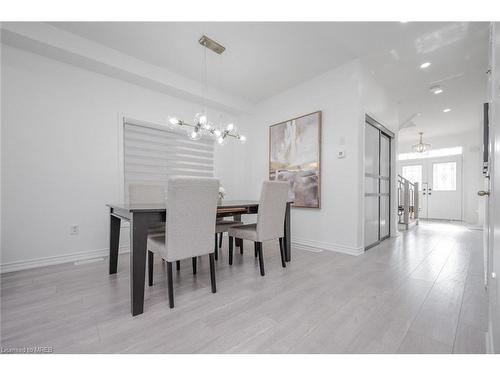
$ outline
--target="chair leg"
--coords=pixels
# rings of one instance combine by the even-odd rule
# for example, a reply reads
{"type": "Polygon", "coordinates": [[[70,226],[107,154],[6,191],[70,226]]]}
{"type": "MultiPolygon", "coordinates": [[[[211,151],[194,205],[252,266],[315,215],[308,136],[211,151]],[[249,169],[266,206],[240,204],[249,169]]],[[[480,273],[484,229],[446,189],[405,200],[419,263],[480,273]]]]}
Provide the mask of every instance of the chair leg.
{"type": "Polygon", "coordinates": [[[219,234],[215,233],[215,238],[214,249],[215,259],[217,262],[218,258],[218,235],[219,234]]]}
{"type": "Polygon", "coordinates": [[[154,259],[154,253],[148,250],[148,285],[151,286],[153,285],[153,277],[154,259]]]}
{"type": "Polygon", "coordinates": [[[176,270],[179,271],[180,269],[180,260],[177,260],[176,263],[176,270]]]}
{"type": "Polygon", "coordinates": [[[192,258],[192,262],[193,274],[195,275],[197,272],[197,258],[195,257],[192,258]]]}
{"type": "Polygon", "coordinates": [[[262,242],[256,242],[256,244],[258,244],[257,248],[259,261],[260,271],[261,276],[265,276],[264,263],[262,249],[262,242]]]}
{"type": "Polygon", "coordinates": [[[254,242],[254,255],[256,259],[258,256],[258,243],[256,242],[254,242]]]}
{"type": "Polygon", "coordinates": [[[239,239],[240,254],[243,254],[243,239],[239,239]]]}
{"type": "Polygon", "coordinates": [[[168,295],[170,309],[174,307],[173,282],[172,271],[172,262],[167,262],[167,277],[168,291],[168,295]]]}
{"type": "Polygon", "coordinates": [[[233,261],[233,237],[229,236],[229,265],[232,265],[233,261]]]}
{"type": "Polygon", "coordinates": [[[286,268],[285,255],[285,253],[283,243],[283,238],[279,238],[280,251],[281,257],[282,267],[285,268],[286,268]]]}
{"type": "Polygon", "coordinates": [[[212,293],[216,293],[216,285],[215,270],[215,266],[214,255],[212,252],[210,255],[209,253],[210,265],[210,271],[211,285],[212,293]]]}
{"type": "Polygon", "coordinates": [[[219,235],[219,248],[223,247],[222,246],[223,236],[223,234],[222,231],[219,235]]]}

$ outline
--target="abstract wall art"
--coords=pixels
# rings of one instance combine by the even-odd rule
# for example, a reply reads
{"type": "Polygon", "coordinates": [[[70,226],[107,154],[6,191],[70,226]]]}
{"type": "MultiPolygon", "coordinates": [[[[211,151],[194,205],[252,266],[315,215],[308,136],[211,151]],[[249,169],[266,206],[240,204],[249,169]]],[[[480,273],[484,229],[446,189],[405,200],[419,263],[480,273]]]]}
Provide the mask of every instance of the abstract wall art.
{"type": "Polygon", "coordinates": [[[294,201],[294,207],[320,208],[320,170],[321,148],[321,127],[322,115],[321,111],[312,113],[270,126],[269,143],[269,180],[284,180],[289,182],[289,199],[294,201]]]}

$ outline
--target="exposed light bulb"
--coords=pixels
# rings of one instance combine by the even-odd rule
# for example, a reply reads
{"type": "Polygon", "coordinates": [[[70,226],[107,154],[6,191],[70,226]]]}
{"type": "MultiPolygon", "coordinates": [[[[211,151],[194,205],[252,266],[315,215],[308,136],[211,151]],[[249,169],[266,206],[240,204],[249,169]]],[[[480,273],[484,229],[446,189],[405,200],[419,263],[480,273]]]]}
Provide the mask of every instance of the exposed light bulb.
{"type": "Polygon", "coordinates": [[[170,116],[169,121],[172,125],[177,125],[182,123],[175,117],[171,117],[170,116]]]}
{"type": "Polygon", "coordinates": [[[243,143],[247,142],[246,141],[246,136],[242,135],[240,137],[239,135],[239,140],[243,143]]]}
{"type": "Polygon", "coordinates": [[[425,69],[429,67],[430,65],[431,67],[431,63],[429,62],[425,62],[421,64],[420,67],[421,69],[425,69]]]}
{"type": "Polygon", "coordinates": [[[452,110],[449,108],[447,108],[442,111],[445,113],[449,112],[452,110]]]}
{"type": "Polygon", "coordinates": [[[198,140],[201,136],[200,132],[196,130],[193,130],[190,134],[190,138],[193,140],[198,140]]]}
{"type": "Polygon", "coordinates": [[[222,133],[220,133],[222,132],[218,129],[214,131],[214,135],[217,137],[220,137],[222,133]]]}
{"type": "Polygon", "coordinates": [[[224,141],[224,138],[220,136],[219,136],[217,140],[220,145],[222,145],[224,141]]]}
{"type": "Polygon", "coordinates": [[[232,131],[234,129],[234,125],[235,124],[232,123],[228,124],[226,128],[228,131],[232,131]]]}

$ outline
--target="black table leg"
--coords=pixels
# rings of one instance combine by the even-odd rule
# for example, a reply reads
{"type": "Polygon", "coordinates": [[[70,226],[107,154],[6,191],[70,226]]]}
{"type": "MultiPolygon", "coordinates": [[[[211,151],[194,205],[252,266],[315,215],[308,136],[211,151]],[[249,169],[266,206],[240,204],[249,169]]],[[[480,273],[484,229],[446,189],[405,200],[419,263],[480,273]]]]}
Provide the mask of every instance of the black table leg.
{"type": "Polygon", "coordinates": [[[291,217],[290,213],[291,203],[287,203],[285,215],[284,226],[284,241],[283,241],[285,249],[285,258],[286,262],[290,262],[291,258],[291,217]]]}
{"type": "Polygon", "coordinates": [[[229,252],[229,265],[232,265],[233,261],[233,237],[229,236],[228,238],[229,252]]]}
{"type": "Polygon", "coordinates": [[[121,219],[113,215],[110,215],[110,245],[109,268],[109,274],[113,274],[117,273],[118,254],[119,250],[119,245],[120,229],[121,219]]]}
{"type": "Polygon", "coordinates": [[[131,311],[133,316],[138,315],[143,313],[144,305],[145,272],[146,268],[146,257],[147,237],[149,220],[147,214],[135,212],[132,216],[131,222],[130,243],[132,247],[130,253],[130,271],[131,293],[131,311]]]}
{"type": "MultiPolygon", "coordinates": [[[[238,247],[238,246],[242,246],[240,244],[242,240],[241,240],[237,238],[235,238],[235,240],[234,245],[238,247]]],[[[241,221],[241,216],[239,213],[238,215],[234,215],[233,218],[236,221],[241,221]]]]}

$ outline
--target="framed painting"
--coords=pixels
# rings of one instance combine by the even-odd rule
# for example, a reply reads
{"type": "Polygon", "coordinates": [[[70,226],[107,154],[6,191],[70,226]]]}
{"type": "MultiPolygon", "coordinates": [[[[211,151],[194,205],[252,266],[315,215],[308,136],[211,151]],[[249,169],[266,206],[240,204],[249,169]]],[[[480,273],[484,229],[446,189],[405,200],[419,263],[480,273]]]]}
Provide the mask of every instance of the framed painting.
{"type": "Polygon", "coordinates": [[[294,207],[320,208],[320,184],[321,132],[322,112],[318,111],[270,126],[269,135],[269,180],[281,180],[289,182],[289,199],[294,201],[294,207]]]}

